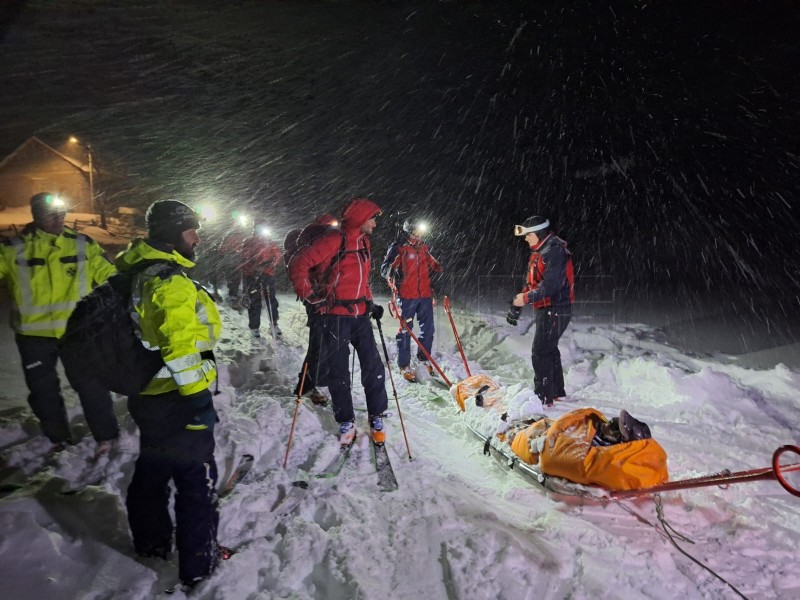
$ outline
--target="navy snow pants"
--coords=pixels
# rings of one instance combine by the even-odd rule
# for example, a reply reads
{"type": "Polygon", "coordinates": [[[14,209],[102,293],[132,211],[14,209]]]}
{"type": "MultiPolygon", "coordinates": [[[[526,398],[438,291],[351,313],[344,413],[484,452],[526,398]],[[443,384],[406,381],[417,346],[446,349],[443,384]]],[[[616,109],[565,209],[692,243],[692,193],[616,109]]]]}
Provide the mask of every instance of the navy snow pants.
{"type": "MultiPolygon", "coordinates": [[[[417,336],[425,350],[430,354],[432,347],[435,328],[434,323],[433,298],[424,298],[408,299],[398,298],[397,304],[402,316],[409,328],[413,330],[413,321],[416,316],[419,327],[419,335],[417,336]]],[[[398,355],[398,365],[401,369],[410,366],[410,354],[411,336],[402,326],[396,336],[398,355]]],[[[427,359],[422,351],[418,347],[417,352],[417,360],[426,361],[427,359]]]]}

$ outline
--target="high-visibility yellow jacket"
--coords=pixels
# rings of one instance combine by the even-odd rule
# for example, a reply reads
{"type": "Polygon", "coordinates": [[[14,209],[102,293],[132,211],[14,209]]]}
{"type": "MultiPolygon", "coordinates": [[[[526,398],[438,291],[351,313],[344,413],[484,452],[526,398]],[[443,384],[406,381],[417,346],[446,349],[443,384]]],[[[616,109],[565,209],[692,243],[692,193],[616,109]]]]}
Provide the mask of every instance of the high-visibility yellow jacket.
{"type": "Polygon", "coordinates": [[[63,335],[68,318],[78,301],[115,272],[114,266],[104,257],[102,249],[93,239],[66,226],[59,235],[47,233],[31,224],[25,227],[19,236],[4,240],[0,250],[0,279],[7,279],[13,302],[11,317],[12,328],[20,335],[59,338],[63,335]]]}
{"type": "Polygon", "coordinates": [[[161,369],[140,394],[154,395],[176,390],[182,395],[190,395],[207,389],[217,376],[215,363],[209,355],[221,332],[221,317],[214,301],[204,289],[189,278],[182,270],[194,267],[194,263],[174,251],[168,253],[155,248],[142,239],[136,239],[129,244],[128,248],[116,257],[115,264],[122,273],[142,262],[158,261],[134,275],[132,290],[132,317],[145,348],[160,351],[166,366],[161,369]],[[165,269],[163,262],[173,263],[174,269],[165,269]]]}

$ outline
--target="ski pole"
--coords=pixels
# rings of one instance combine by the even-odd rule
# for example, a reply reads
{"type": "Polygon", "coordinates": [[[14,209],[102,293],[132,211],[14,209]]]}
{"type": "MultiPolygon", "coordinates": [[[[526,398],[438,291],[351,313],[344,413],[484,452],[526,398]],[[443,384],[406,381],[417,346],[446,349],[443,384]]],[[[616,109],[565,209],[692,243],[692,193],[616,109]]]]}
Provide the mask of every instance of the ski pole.
{"type": "Polygon", "coordinates": [[[270,288],[262,282],[260,285],[265,285],[264,290],[265,297],[266,301],[266,305],[270,327],[271,336],[273,340],[276,340],[276,336],[274,318],[272,311],[272,297],[270,288]]]}
{"type": "Polygon", "coordinates": [[[782,455],[788,452],[792,452],[800,457],[800,447],[792,445],[785,445],[775,450],[772,459],[772,466],[753,470],[735,472],[725,471],[717,474],[709,475],[683,480],[674,481],[651,487],[632,490],[624,490],[612,492],[610,496],[616,499],[633,497],[677,490],[738,483],[744,483],[763,480],[776,479],[785,490],[794,496],[800,497],[800,489],[788,481],[786,475],[800,473],[800,462],[781,465],[780,460],[782,455]]]}
{"type": "Polygon", "coordinates": [[[308,367],[308,363],[305,361],[302,376],[302,378],[298,387],[298,394],[296,400],[296,405],[293,418],[289,436],[283,465],[284,469],[287,467],[289,454],[296,422],[298,415],[300,406],[302,402],[302,394],[308,367]]]}
{"type": "Polygon", "coordinates": [[[352,389],[354,378],[355,360],[356,352],[354,351],[351,358],[351,389],[352,389]]]}
{"type": "Polygon", "coordinates": [[[444,309],[448,316],[458,348],[460,352],[468,377],[471,377],[471,373],[468,364],[458,332],[452,314],[450,300],[448,296],[445,296],[443,301],[444,309]]]}
{"type": "Polygon", "coordinates": [[[396,305],[392,302],[390,302],[390,313],[397,317],[401,325],[409,334],[419,347],[420,349],[426,357],[436,369],[449,388],[452,384],[437,363],[432,357],[419,340],[402,317],[398,310],[396,305]]]}
{"type": "Polygon", "coordinates": [[[386,367],[388,371],[393,393],[395,400],[406,446],[409,460],[413,460],[405,428],[401,410],[400,408],[398,394],[395,386],[391,369],[389,356],[383,333],[380,319],[376,319],[376,322],[386,362],[386,367]]]}

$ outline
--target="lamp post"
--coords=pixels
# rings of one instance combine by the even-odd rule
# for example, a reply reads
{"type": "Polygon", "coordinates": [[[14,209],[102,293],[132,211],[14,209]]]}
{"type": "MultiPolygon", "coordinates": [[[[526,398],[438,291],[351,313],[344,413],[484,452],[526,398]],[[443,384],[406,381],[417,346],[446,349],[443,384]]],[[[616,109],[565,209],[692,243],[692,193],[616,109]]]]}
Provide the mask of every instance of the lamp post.
{"type": "Polygon", "coordinates": [[[100,225],[103,229],[107,229],[105,210],[104,204],[101,202],[96,202],[94,191],[93,164],[93,156],[91,144],[83,144],[74,135],[69,138],[70,142],[83,146],[87,150],[88,164],[88,171],[89,189],[91,205],[93,211],[98,210],[100,217],[100,225]]]}

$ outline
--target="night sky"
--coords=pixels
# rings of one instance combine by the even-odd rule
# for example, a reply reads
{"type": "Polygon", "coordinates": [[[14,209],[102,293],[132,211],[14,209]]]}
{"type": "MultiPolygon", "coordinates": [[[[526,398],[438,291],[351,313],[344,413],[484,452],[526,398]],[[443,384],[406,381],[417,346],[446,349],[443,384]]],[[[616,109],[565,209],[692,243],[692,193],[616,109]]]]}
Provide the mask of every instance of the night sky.
{"type": "Polygon", "coordinates": [[[101,172],[97,185],[110,205],[145,205],[155,198],[174,197],[193,203],[211,200],[266,213],[282,233],[357,195],[368,195],[385,209],[374,244],[380,255],[405,217],[427,215],[434,224],[433,245],[449,270],[446,287],[464,292],[479,275],[521,275],[528,252],[512,234],[512,225],[535,213],[549,216],[572,249],[581,278],[604,275],[632,293],[679,290],[685,296],[729,298],[732,290],[747,303],[763,305],[780,300],[780,311],[797,311],[800,274],[797,231],[800,162],[800,7],[793,1],[651,1],[370,2],[150,1],[41,0],[4,3],[0,64],[0,157],[8,154],[32,134],[55,145],[72,133],[91,143],[101,172]]]}

